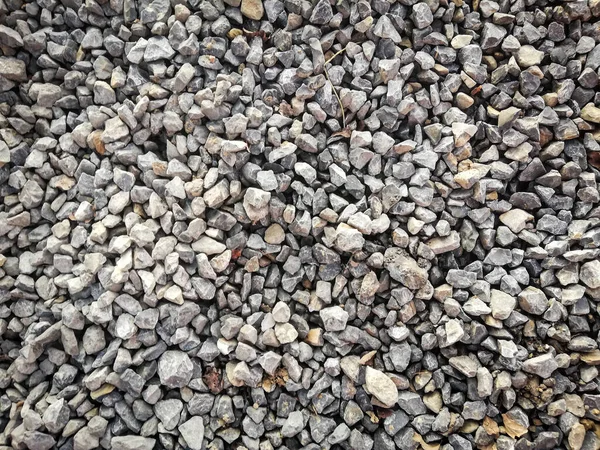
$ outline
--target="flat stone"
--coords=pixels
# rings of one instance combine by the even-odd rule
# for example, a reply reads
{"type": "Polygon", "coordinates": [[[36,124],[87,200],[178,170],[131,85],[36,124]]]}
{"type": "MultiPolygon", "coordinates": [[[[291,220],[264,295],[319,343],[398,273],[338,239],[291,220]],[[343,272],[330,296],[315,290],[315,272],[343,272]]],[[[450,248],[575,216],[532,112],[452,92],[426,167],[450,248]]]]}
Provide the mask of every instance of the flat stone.
{"type": "Polygon", "coordinates": [[[471,358],[467,356],[456,356],[449,359],[449,364],[459,372],[469,378],[473,378],[477,375],[477,371],[480,366],[478,363],[471,358]]]}
{"type": "Polygon", "coordinates": [[[556,362],[552,354],[548,353],[524,361],[523,366],[523,371],[530,373],[540,376],[543,380],[551,377],[553,372],[558,368],[558,364],[556,362]]]}

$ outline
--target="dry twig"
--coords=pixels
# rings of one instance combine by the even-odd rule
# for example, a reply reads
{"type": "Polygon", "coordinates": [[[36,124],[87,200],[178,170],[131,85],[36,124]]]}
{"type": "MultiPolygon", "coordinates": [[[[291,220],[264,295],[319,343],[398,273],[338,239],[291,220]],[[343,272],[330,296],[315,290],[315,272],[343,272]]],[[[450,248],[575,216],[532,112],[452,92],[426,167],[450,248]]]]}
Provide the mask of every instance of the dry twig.
{"type": "Polygon", "coordinates": [[[327,79],[331,85],[333,92],[337,99],[341,110],[343,125],[344,130],[346,128],[346,124],[344,108],[340,97],[337,91],[330,78],[327,70],[327,66],[334,58],[340,54],[345,51],[345,47],[340,50],[333,55],[327,60],[325,62],[324,67],[324,71],[327,79]]]}

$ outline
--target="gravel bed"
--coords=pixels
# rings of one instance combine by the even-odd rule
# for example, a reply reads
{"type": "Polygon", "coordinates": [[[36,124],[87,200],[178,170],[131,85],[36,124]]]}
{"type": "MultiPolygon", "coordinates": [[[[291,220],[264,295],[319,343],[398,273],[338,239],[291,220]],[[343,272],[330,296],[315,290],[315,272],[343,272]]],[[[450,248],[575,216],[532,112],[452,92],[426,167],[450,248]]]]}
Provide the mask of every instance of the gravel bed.
{"type": "Polygon", "coordinates": [[[600,0],[0,0],[0,450],[301,450],[600,450],[600,208],[600,89],[600,0]]]}

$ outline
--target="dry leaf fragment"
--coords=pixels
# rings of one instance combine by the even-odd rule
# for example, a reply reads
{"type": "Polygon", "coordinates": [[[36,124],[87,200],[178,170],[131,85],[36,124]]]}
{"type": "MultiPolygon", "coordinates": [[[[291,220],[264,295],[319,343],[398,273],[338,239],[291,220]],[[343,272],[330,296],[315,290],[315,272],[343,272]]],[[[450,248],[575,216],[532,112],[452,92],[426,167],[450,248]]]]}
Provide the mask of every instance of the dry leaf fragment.
{"type": "Polygon", "coordinates": [[[486,432],[489,436],[496,437],[498,437],[499,433],[499,427],[497,423],[492,419],[490,417],[486,416],[483,421],[483,427],[486,432]]]}
{"type": "Polygon", "coordinates": [[[103,155],[105,154],[105,145],[101,138],[101,137],[100,133],[97,133],[93,135],[92,140],[94,147],[94,148],[98,154],[103,155]]]}
{"type": "Polygon", "coordinates": [[[484,446],[481,446],[477,448],[480,450],[497,450],[497,447],[495,443],[492,443],[492,444],[484,446]]]}
{"type": "Polygon", "coordinates": [[[430,444],[424,441],[424,440],[420,434],[416,433],[415,433],[413,437],[414,442],[418,442],[423,450],[439,450],[440,446],[440,444],[430,444]]]}
{"type": "Polygon", "coordinates": [[[359,364],[364,365],[366,365],[370,363],[376,355],[377,351],[370,351],[361,357],[359,361],[359,364]]]}
{"type": "Polygon", "coordinates": [[[591,150],[588,154],[588,161],[591,165],[597,169],[600,169],[600,152],[592,151],[591,150]]]}
{"type": "Polygon", "coordinates": [[[332,134],[332,137],[337,136],[341,136],[347,138],[349,138],[351,135],[351,130],[348,128],[343,128],[343,129],[332,134]]]}
{"type": "Polygon", "coordinates": [[[506,434],[513,438],[518,438],[522,436],[528,432],[527,428],[515,420],[511,418],[508,414],[502,414],[503,422],[506,434]]]}

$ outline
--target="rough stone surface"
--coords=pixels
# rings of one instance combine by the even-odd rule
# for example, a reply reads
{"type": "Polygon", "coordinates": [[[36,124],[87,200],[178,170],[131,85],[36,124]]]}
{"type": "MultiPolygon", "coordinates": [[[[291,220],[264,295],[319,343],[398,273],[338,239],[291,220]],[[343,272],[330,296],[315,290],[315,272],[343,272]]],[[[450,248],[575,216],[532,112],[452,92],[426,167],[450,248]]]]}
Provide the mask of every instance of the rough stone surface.
{"type": "Polygon", "coordinates": [[[0,450],[185,450],[339,450],[535,450],[600,448],[599,306],[600,296],[600,64],[599,1],[279,0],[5,0],[0,3],[0,450]]]}

